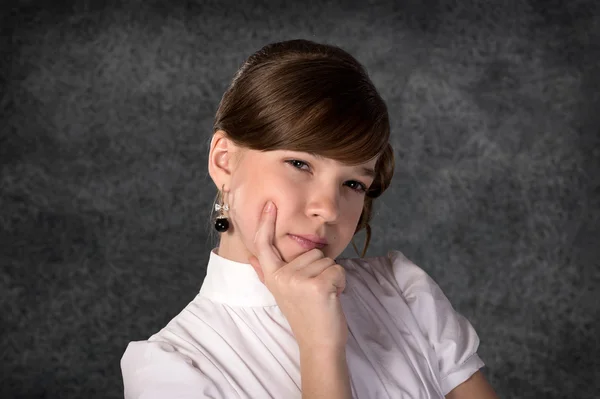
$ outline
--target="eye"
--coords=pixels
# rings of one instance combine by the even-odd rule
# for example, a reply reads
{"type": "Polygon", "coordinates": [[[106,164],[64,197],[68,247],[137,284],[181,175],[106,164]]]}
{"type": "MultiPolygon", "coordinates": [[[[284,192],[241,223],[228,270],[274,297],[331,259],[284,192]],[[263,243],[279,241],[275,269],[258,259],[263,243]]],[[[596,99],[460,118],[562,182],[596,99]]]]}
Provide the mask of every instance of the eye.
{"type": "Polygon", "coordinates": [[[310,168],[310,166],[305,162],[300,160],[294,159],[290,160],[287,160],[286,163],[287,163],[298,169],[303,170],[309,170],[310,168]]]}
{"type": "Polygon", "coordinates": [[[360,193],[363,193],[367,191],[367,187],[363,183],[356,181],[348,181],[344,184],[347,186],[353,190],[354,190],[360,193]]]}

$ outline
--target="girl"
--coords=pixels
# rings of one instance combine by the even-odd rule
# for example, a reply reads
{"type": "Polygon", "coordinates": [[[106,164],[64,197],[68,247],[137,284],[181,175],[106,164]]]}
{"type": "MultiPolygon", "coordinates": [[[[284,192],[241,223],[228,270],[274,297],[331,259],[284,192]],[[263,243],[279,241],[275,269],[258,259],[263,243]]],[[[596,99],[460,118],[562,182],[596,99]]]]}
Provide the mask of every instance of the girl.
{"type": "Polygon", "coordinates": [[[496,398],[479,369],[484,365],[476,353],[480,340],[469,322],[454,311],[446,297],[426,273],[395,250],[382,257],[364,258],[372,232],[369,225],[373,201],[390,186],[394,165],[387,108],[362,66],[350,55],[339,48],[303,40],[269,44],[250,57],[239,70],[222,99],[216,115],[208,162],[208,171],[219,192],[215,227],[221,234],[219,246],[210,253],[206,277],[197,296],[168,325],[145,341],[129,343],[121,362],[126,398],[438,398],[496,398]],[[351,241],[357,232],[366,229],[366,242],[360,259],[336,259],[351,241]]]}

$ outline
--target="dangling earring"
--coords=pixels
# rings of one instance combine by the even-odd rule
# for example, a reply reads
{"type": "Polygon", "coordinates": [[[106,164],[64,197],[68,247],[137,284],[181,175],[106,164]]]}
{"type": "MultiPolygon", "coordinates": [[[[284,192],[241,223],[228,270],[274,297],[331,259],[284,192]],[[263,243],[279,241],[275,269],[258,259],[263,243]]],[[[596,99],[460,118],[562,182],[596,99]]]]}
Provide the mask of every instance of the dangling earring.
{"type": "Polygon", "coordinates": [[[221,202],[216,204],[214,210],[220,213],[216,218],[214,226],[216,230],[220,233],[226,232],[229,227],[229,219],[225,216],[224,211],[229,211],[229,207],[228,204],[225,204],[223,199],[224,193],[224,185],[220,194],[221,202]]]}

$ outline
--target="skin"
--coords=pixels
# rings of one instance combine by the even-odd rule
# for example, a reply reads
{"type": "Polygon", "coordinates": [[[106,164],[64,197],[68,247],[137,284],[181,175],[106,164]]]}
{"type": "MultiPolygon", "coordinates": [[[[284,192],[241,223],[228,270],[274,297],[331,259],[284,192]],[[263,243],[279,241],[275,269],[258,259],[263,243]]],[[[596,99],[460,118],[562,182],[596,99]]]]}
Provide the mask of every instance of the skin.
{"type": "Polygon", "coordinates": [[[257,272],[261,280],[273,294],[282,313],[286,316],[299,347],[302,397],[306,399],[311,398],[345,399],[351,397],[351,391],[345,349],[348,333],[347,323],[339,297],[346,285],[344,269],[332,259],[324,256],[323,252],[318,249],[309,250],[288,263],[283,260],[281,255],[273,243],[276,221],[276,207],[269,201],[263,212],[254,242],[258,254],[251,257],[250,262],[257,272]]]}
{"type": "MultiPolygon", "coordinates": [[[[303,398],[350,398],[350,393],[344,346],[347,338],[347,327],[338,296],[345,286],[344,270],[332,260],[341,254],[353,237],[364,203],[364,190],[372,184],[374,178],[365,171],[374,169],[376,159],[360,165],[346,165],[333,160],[299,152],[277,151],[261,152],[238,147],[220,130],[213,135],[209,157],[209,173],[216,186],[224,191],[229,210],[230,229],[222,234],[218,250],[219,255],[234,261],[252,264],[261,280],[269,288],[289,322],[300,348],[303,398]],[[328,244],[324,248],[307,250],[289,235],[304,235],[312,234],[326,238],[328,244]]],[[[479,370],[470,378],[447,395],[447,399],[493,399],[498,398],[479,370]]]]}
{"type": "Polygon", "coordinates": [[[282,151],[261,152],[237,147],[221,132],[216,132],[212,140],[209,167],[209,173],[218,188],[224,187],[229,208],[230,229],[222,235],[218,249],[219,255],[235,261],[248,263],[249,257],[257,253],[254,241],[262,211],[267,201],[272,201],[276,205],[277,211],[274,245],[279,251],[284,261],[289,262],[307,250],[290,238],[288,234],[315,234],[328,239],[328,245],[321,249],[325,256],[334,259],[341,254],[352,238],[364,204],[364,192],[354,189],[360,187],[357,181],[368,187],[374,179],[363,174],[362,168],[374,168],[376,160],[357,166],[348,166],[329,159],[315,157],[306,153],[282,151]],[[292,160],[307,162],[307,166],[301,163],[292,160]]]}

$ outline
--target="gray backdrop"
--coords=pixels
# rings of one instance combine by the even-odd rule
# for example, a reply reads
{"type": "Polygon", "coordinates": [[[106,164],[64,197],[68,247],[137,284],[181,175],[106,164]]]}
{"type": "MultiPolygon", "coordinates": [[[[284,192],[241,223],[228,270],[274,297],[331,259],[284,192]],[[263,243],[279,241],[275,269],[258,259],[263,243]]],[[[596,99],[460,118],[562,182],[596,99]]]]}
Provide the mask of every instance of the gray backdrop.
{"type": "Polygon", "coordinates": [[[119,361],[128,341],[144,339],[162,327],[192,299],[201,286],[211,242],[209,212],[215,190],[205,171],[207,146],[216,105],[235,70],[248,55],[270,41],[305,38],[341,45],[364,63],[389,106],[398,168],[392,186],[377,205],[370,256],[382,255],[389,249],[401,250],[437,280],[457,309],[471,320],[481,337],[480,355],[487,364],[486,375],[503,398],[591,398],[600,395],[599,260],[600,250],[600,31],[599,4],[596,0],[465,1],[329,2],[256,1],[253,5],[226,0],[189,2],[178,1],[64,2],[14,2],[1,19],[0,229],[1,398],[122,398],[119,361]]]}

